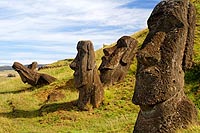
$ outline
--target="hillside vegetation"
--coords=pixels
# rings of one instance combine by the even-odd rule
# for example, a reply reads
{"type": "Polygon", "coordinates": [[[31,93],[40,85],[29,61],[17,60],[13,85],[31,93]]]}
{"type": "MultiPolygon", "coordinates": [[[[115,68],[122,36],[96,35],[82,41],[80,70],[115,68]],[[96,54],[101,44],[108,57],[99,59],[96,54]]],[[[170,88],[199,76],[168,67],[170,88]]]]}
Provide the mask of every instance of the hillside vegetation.
{"type": "MultiPolygon", "coordinates": [[[[136,65],[136,61],[135,59],[124,81],[105,88],[105,99],[103,104],[100,108],[88,111],[81,112],[73,105],[73,101],[78,98],[78,93],[73,84],[73,72],[69,67],[71,60],[61,60],[50,65],[55,66],[62,66],[49,69],[44,69],[39,72],[49,74],[57,78],[58,80],[52,84],[41,87],[32,87],[22,82],[19,76],[11,78],[0,78],[0,133],[66,133],[73,133],[80,132],[78,133],[97,132],[119,132],[121,133],[132,132],[134,124],[136,120],[139,111],[139,107],[131,103],[131,100],[134,89],[136,65]],[[55,97],[59,95],[64,93],[64,97],[55,97]],[[48,97],[52,95],[52,99],[48,97]],[[54,98],[52,94],[54,94],[54,98]]],[[[197,27],[195,33],[195,47],[194,49],[195,53],[194,57],[195,65],[192,69],[186,72],[185,79],[185,91],[188,97],[195,103],[196,107],[200,110],[200,62],[200,1],[193,1],[197,10],[197,27]]],[[[140,45],[141,45],[149,30],[143,30],[131,35],[138,40],[140,45]]],[[[200,132],[200,126],[195,126],[195,125],[186,130],[182,130],[176,131],[182,133],[195,133],[200,132]]],[[[100,64],[101,58],[103,54],[102,49],[98,49],[96,53],[97,64],[100,64]]]]}

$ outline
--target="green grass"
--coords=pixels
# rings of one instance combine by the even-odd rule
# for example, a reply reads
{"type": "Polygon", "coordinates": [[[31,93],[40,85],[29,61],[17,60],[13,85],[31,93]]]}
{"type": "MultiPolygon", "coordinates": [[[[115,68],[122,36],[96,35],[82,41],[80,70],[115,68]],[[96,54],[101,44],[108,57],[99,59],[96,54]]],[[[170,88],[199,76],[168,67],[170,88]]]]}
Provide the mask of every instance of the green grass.
{"type": "MultiPolygon", "coordinates": [[[[61,66],[56,68],[46,69],[41,70],[40,72],[49,74],[59,79],[52,84],[41,87],[32,87],[22,82],[19,76],[12,78],[7,78],[4,76],[0,76],[0,133],[68,133],[107,132],[114,133],[118,132],[123,133],[132,132],[134,124],[136,120],[139,109],[137,105],[132,104],[131,100],[134,88],[136,67],[136,60],[134,60],[124,81],[105,88],[105,99],[102,106],[100,108],[89,111],[80,112],[73,104],[78,97],[78,93],[73,84],[73,72],[69,67],[71,60],[62,60],[49,65],[52,66],[61,66]],[[47,96],[53,92],[63,93],[66,96],[56,101],[47,101],[47,96]]],[[[200,81],[200,16],[200,2],[194,0],[195,6],[197,10],[197,25],[195,33],[195,42],[194,53],[195,51],[194,60],[196,65],[190,70],[185,73],[185,93],[195,104],[199,112],[200,106],[200,101],[199,103],[200,95],[199,87],[200,81]]],[[[145,29],[130,36],[138,40],[140,46],[141,45],[149,30],[145,29]]],[[[200,132],[200,126],[191,125],[187,130],[181,129],[176,132],[180,133],[195,133],[200,132]]],[[[100,64],[103,53],[103,48],[96,51],[97,66],[100,64]]],[[[11,71],[3,73],[5,75],[11,71]]],[[[115,44],[114,42],[111,46],[115,44]]]]}
{"type": "Polygon", "coordinates": [[[113,86],[105,88],[105,99],[103,104],[100,108],[89,111],[81,112],[73,105],[72,101],[76,100],[78,96],[78,92],[76,90],[73,85],[72,76],[72,72],[67,65],[62,67],[53,69],[46,69],[41,72],[48,73],[53,75],[59,80],[51,84],[38,88],[23,84],[18,77],[10,79],[8,78],[5,80],[0,82],[0,122],[0,128],[1,126],[0,132],[18,133],[37,132],[49,133],[62,132],[127,132],[131,132],[139,110],[139,108],[131,103],[131,99],[134,86],[134,75],[127,75],[125,82],[118,83],[113,86]],[[51,102],[45,103],[46,102],[48,94],[54,91],[60,91],[65,94],[65,98],[55,102],[51,102]],[[7,86],[8,83],[11,86],[7,86]]]}

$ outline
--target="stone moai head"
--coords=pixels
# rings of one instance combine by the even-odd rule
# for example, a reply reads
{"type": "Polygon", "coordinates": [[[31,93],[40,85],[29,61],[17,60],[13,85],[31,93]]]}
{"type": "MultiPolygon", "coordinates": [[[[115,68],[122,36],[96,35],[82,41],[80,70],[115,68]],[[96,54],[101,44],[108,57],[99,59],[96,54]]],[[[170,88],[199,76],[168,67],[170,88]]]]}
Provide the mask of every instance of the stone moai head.
{"type": "Polygon", "coordinates": [[[169,2],[163,1],[156,6],[148,20],[149,33],[137,54],[138,65],[137,69],[136,80],[135,92],[133,98],[133,102],[140,105],[144,105],[146,104],[153,105],[157,103],[162,102],[168,99],[183,88],[184,84],[184,73],[182,69],[182,61],[186,43],[188,26],[187,21],[187,7],[188,2],[180,1],[175,2],[172,0],[167,1],[169,2]]]}
{"type": "Polygon", "coordinates": [[[78,88],[88,84],[92,84],[92,79],[91,79],[93,72],[94,67],[95,69],[95,55],[93,45],[91,41],[79,41],[77,45],[77,51],[78,51],[77,55],[73,61],[70,65],[71,66],[69,67],[75,71],[74,73],[75,87],[78,88]]]}
{"type": "Polygon", "coordinates": [[[35,80],[38,80],[39,77],[35,78],[32,76],[36,73],[32,71],[30,71],[30,69],[24,66],[20,63],[18,62],[14,62],[13,66],[11,67],[16,71],[17,71],[21,78],[24,83],[31,83],[29,84],[34,85],[35,84],[35,80]]]}
{"type": "Polygon", "coordinates": [[[195,107],[193,103],[185,96],[183,88],[184,88],[184,80],[183,61],[189,62],[190,61],[184,58],[185,50],[187,46],[187,40],[189,35],[193,31],[189,28],[188,21],[189,17],[191,13],[191,5],[188,0],[164,0],[159,3],[154,9],[148,21],[149,32],[141,47],[138,51],[136,56],[138,62],[137,66],[136,81],[134,93],[132,99],[133,103],[140,106],[140,111],[133,132],[174,132],[178,128],[186,127],[190,124],[196,122],[197,116],[197,112],[195,107]],[[190,32],[187,31],[191,30],[190,32]]]}
{"type": "Polygon", "coordinates": [[[123,80],[132,62],[136,52],[137,48],[137,41],[134,39],[128,36],[123,36],[118,40],[116,45],[112,47],[103,49],[104,55],[102,58],[102,62],[99,68],[100,72],[101,72],[100,77],[103,84],[108,85],[112,84],[115,82],[117,82],[123,80]]]}

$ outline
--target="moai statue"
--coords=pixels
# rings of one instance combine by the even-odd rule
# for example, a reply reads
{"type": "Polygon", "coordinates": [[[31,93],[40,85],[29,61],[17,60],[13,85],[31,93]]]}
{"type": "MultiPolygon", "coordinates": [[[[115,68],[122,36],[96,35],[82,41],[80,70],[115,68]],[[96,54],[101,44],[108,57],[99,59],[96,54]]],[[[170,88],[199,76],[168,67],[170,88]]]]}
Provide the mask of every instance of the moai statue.
{"type": "Polygon", "coordinates": [[[111,85],[115,82],[117,82],[122,81],[125,77],[135,56],[137,50],[137,46],[138,42],[134,39],[128,36],[123,36],[118,40],[116,45],[112,47],[103,49],[104,55],[102,58],[102,62],[99,68],[100,72],[100,76],[101,80],[104,85],[111,85]]]}
{"type": "Polygon", "coordinates": [[[24,83],[27,83],[33,86],[42,85],[50,84],[51,83],[55,81],[57,79],[49,75],[35,72],[35,71],[24,66],[18,62],[14,62],[13,66],[12,67],[13,69],[17,71],[21,78],[24,83]]]}
{"type": "Polygon", "coordinates": [[[97,70],[95,62],[95,55],[93,45],[91,41],[79,41],[77,45],[77,51],[78,51],[77,55],[73,61],[70,65],[70,68],[74,70],[74,80],[75,86],[79,91],[79,97],[77,103],[77,105],[80,110],[89,110],[92,106],[92,108],[96,108],[99,107],[103,100],[104,96],[104,92],[97,70]]]}
{"type": "Polygon", "coordinates": [[[177,128],[186,128],[190,124],[196,123],[197,119],[197,111],[193,103],[188,99],[184,93],[184,72],[182,66],[184,52],[187,47],[187,40],[189,36],[193,36],[193,31],[189,32],[190,28],[188,23],[192,21],[187,19],[192,19],[191,15],[194,9],[188,0],[164,0],[159,3],[154,9],[148,21],[149,33],[143,43],[141,48],[136,55],[138,62],[136,77],[135,91],[132,99],[133,103],[140,106],[140,110],[134,129],[133,133],[168,133],[175,132],[177,128]]]}

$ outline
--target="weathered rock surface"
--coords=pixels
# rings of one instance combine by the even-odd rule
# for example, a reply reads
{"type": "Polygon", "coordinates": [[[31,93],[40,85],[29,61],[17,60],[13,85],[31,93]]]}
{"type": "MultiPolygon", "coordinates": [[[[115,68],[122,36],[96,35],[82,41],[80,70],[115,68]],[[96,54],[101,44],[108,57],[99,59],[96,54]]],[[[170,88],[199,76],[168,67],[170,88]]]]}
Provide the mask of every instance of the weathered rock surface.
{"type": "Polygon", "coordinates": [[[127,73],[128,69],[129,69],[134,57],[137,50],[137,46],[138,42],[134,39],[128,36],[123,36],[118,40],[116,45],[112,47],[103,49],[104,55],[102,58],[102,62],[99,68],[100,72],[100,76],[101,80],[104,85],[111,85],[115,82],[118,82],[124,79],[127,73]]]}
{"type": "Polygon", "coordinates": [[[189,5],[187,19],[188,17],[187,21],[188,19],[188,30],[186,44],[184,53],[183,62],[182,64],[183,68],[184,71],[191,68],[193,65],[193,52],[194,42],[195,34],[194,34],[196,22],[196,14],[194,6],[190,3],[189,5]]]}
{"type": "Polygon", "coordinates": [[[36,71],[38,66],[38,63],[36,62],[32,62],[32,64],[28,65],[28,68],[34,71],[36,71]]]}
{"type": "Polygon", "coordinates": [[[98,74],[95,62],[95,55],[93,45],[91,41],[79,41],[77,45],[77,51],[78,51],[77,55],[73,61],[70,65],[70,68],[74,70],[74,80],[75,86],[79,91],[78,106],[80,110],[88,110],[91,106],[94,108],[95,108],[99,107],[103,100],[104,96],[104,92],[100,78],[98,74]]]}
{"type": "Polygon", "coordinates": [[[194,105],[185,95],[183,90],[184,84],[184,75],[183,68],[189,66],[191,59],[193,43],[192,39],[193,33],[194,28],[189,27],[189,23],[193,24],[194,14],[194,9],[188,0],[168,0],[164,1],[161,1],[154,9],[148,21],[149,33],[137,54],[138,65],[137,67],[136,80],[135,91],[132,99],[133,103],[140,106],[140,111],[134,128],[134,132],[137,133],[143,132],[146,133],[168,132],[166,133],[173,132],[178,128],[184,128],[191,124],[195,123],[197,119],[197,111],[194,105]],[[182,65],[185,60],[185,63],[182,67],[182,65]],[[182,58],[185,56],[189,58],[182,58]]]}
{"type": "Polygon", "coordinates": [[[55,81],[57,79],[51,76],[46,74],[38,73],[35,71],[24,66],[18,62],[14,62],[13,66],[12,66],[14,70],[16,70],[19,74],[21,78],[24,83],[27,83],[33,86],[42,85],[50,84],[51,83],[55,81]]]}

